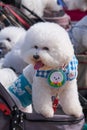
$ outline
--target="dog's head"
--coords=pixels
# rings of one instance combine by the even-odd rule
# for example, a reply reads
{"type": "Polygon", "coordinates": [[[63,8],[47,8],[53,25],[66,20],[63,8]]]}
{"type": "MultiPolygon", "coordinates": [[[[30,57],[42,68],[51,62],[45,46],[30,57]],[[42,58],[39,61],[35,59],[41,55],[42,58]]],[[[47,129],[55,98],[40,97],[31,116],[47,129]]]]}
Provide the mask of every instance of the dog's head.
{"type": "Polygon", "coordinates": [[[23,43],[21,47],[21,55],[24,60],[29,64],[33,64],[35,69],[46,69],[44,70],[60,68],[61,67],[68,64],[71,60],[74,54],[73,46],[72,45],[67,32],[62,27],[57,24],[48,22],[42,23],[42,22],[34,25],[28,30],[25,36],[23,43]]]}
{"type": "Polygon", "coordinates": [[[11,27],[6,27],[0,31],[0,55],[4,55],[13,48],[13,47],[16,43],[18,39],[19,39],[23,32],[24,32],[26,31],[22,28],[17,27],[13,26],[9,26],[11,27]]]}

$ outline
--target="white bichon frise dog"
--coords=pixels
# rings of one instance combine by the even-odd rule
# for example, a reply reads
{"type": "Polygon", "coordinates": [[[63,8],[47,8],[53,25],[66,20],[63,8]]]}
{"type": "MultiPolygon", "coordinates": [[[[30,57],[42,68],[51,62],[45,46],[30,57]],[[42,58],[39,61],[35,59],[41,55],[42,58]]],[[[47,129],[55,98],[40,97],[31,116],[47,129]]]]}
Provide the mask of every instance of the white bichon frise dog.
{"type": "Polygon", "coordinates": [[[74,50],[70,40],[68,34],[63,28],[56,24],[47,22],[43,23],[42,22],[34,25],[27,31],[26,35],[21,47],[21,56],[24,60],[26,62],[29,64],[33,64],[27,67],[24,72],[23,72],[29,82],[32,86],[32,99],[34,108],[36,112],[41,114],[45,116],[46,117],[53,117],[54,113],[54,111],[52,107],[52,102],[51,97],[57,95],[58,95],[60,103],[62,107],[64,112],[69,115],[73,115],[79,118],[82,114],[82,108],[80,104],[78,95],[77,86],[77,79],[76,81],[77,75],[77,65],[78,63],[76,58],[74,54],[74,50]]]}
{"type": "Polygon", "coordinates": [[[0,61],[0,68],[11,68],[18,74],[22,73],[23,68],[27,65],[20,56],[20,51],[21,41],[19,44],[20,39],[22,41],[23,38],[26,33],[26,30],[25,30],[21,27],[9,26],[11,27],[7,27],[2,30],[0,34],[0,42],[1,54],[1,56],[3,52],[3,55],[0,61]],[[6,54],[5,55],[4,50],[6,50],[6,54]]]}
{"type": "Polygon", "coordinates": [[[27,63],[21,58],[20,53],[20,48],[22,40],[23,40],[24,35],[24,33],[22,37],[20,37],[20,38],[16,43],[16,45],[11,49],[12,50],[8,52],[4,57],[5,58],[1,58],[0,62],[1,68],[10,68],[14,70],[18,75],[22,73],[24,68],[27,66],[27,63]]]}
{"type": "Polygon", "coordinates": [[[0,52],[1,56],[4,56],[7,52],[11,50],[19,39],[24,32],[25,34],[25,30],[22,28],[21,27],[9,26],[10,27],[6,27],[0,31],[0,52]]]}
{"type": "MultiPolygon", "coordinates": [[[[50,0],[52,1],[48,0],[22,0],[22,5],[23,5],[29,9],[34,12],[39,16],[42,17],[44,14],[45,9],[57,11],[61,10],[63,8],[61,6],[57,4],[57,0],[50,0]]],[[[23,8],[21,8],[21,9],[27,16],[32,17],[34,16],[30,15],[30,13],[23,8]]]]}

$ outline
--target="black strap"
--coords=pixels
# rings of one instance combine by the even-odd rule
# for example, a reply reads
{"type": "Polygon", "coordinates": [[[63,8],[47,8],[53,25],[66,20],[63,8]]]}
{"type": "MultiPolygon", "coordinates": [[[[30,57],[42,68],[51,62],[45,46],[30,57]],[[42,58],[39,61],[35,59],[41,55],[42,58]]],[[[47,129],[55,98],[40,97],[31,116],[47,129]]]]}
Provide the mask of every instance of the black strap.
{"type": "Polygon", "coordinates": [[[20,6],[22,7],[29,12],[34,16],[35,16],[35,19],[36,17],[39,21],[40,22],[45,22],[45,20],[39,16],[34,12],[28,8],[23,5],[20,6]]]}

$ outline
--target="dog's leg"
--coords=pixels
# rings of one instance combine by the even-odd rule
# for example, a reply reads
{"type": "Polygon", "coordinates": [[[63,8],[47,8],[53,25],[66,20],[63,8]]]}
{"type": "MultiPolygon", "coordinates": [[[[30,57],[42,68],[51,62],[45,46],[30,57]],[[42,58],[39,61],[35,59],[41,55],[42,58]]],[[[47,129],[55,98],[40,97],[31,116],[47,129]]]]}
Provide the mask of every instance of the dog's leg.
{"type": "Polygon", "coordinates": [[[47,86],[43,81],[43,79],[41,83],[41,80],[39,83],[39,79],[38,81],[34,83],[32,87],[32,91],[33,105],[36,112],[41,114],[46,117],[53,117],[54,112],[52,107],[51,94],[49,86],[48,88],[47,86]]]}
{"type": "Polygon", "coordinates": [[[70,81],[70,82],[66,84],[68,85],[63,87],[66,87],[62,93],[60,95],[60,103],[62,107],[64,112],[69,115],[73,115],[77,117],[80,117],[82,114],[82,108],[80,104],[78,95],[77,88],[76,80],[72,80],[74,81],[70,81]]]}

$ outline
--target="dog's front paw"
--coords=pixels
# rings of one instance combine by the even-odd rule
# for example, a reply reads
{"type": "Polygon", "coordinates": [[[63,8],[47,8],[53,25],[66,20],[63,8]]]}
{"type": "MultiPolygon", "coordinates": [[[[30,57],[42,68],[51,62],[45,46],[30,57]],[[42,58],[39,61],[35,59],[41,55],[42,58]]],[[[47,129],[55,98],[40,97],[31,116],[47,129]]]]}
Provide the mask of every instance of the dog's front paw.
{"type": "Polygon", "coordinates": [[[53,109],[49,109],[47,110],[48,109],[41,111],[41,114],[47,118],[49,118],[53,117],[54,113],[53,109]]]}
{"type": "Polygon", "coordinates": [[[63,109],[66,114],[74,116],[78,118],[83,114],[82,109],[83,108],[79,105],[75,106],[76,107],[72,106],[68,106],[68,108],[64,109],[63,109]]]}
{"type": "Polygon", "coordinates": [[[81,106],[77,106],[79,107],[76,109],[76,112],[75,110],[73,115],[78,118],[83,115],[82,108],[81,106]]]}

